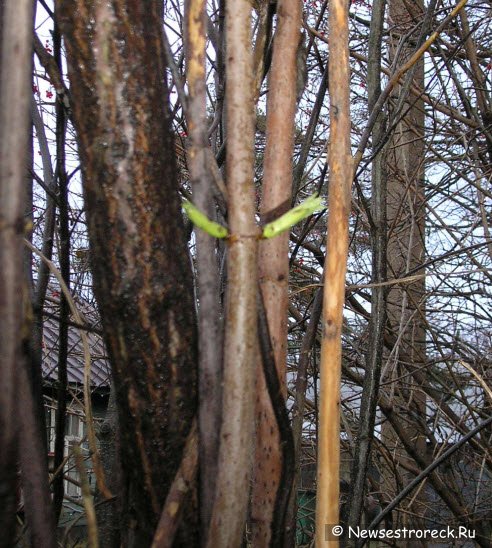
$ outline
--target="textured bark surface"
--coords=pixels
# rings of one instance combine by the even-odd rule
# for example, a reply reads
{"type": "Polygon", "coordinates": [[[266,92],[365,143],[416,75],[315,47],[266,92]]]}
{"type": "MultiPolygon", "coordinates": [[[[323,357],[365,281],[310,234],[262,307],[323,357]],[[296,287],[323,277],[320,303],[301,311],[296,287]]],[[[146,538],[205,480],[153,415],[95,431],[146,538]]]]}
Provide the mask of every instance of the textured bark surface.
{"type": "Polygon", "coordinates": [[[14,546],[18,489],[19,460],[22,471],[22,486],[24,491],[25,509],[32,545],[50,548],[55,545],[54,530],[47,478],[47,463],[45,447],[41,437],[41,429],[36,414],[29,373],[28,344],[31,332],[29,308],[25,283],[23,240],[25,229],[25,200],[26,176],[29,141],[30,84],[33,5],[32,0],[10,1],[0,4],[0,265],[0,497],[0,547],[14,546]]]}
{"type": "MultiPolygon", "coordinates": [[[[267,105],[267,129],[261,209],[262,222],[268,223],[290,209],[292,186],[292,162],[294,138],[294,119],[296,104],[296,55],[300,36],[301,6],[299,0],[281,0],[278,5],[278,25],[274,44],[267,105]]],[[[260,362],[256,380],[256,444],[251,516],[252,520],[252,539],[255,546],[268,546],[271,540],[271,530],[276,498],[282,471],[282,452],[277,424],[260,362]]],[[[287,232],[275,238],[262,241],[259,247],[259,281],[267,314],[268,325],[277,370],[284,397],[286,397],[287,327],[289,260],[288,250],[289,233],[287,232]]]]}
{"type": "MultiPolygon", "coordinates": [[[[67,287],[70,291],[70,228],[69,224],[68,179],[65,163],[67,118],[65,108],[61,102],[56,102],[56,169],[58,204],[59,266],[60,272],[67,287]]],[[[70,312],[68,301],[62,292],[60,299],[60,313],[58,347],[58,359],[57,368],[58,374],[56,424],[55,428],[54,469],[58,469],[62,464],[65,454],[65,438],[67,402],[68,374],[68,355],[69,351],[68,334],[68,323],[70,312]]],[[[58,521],[62,508],[64,493],[63,475],[59,474],[53,481],[53,497],[55,520],[58,521]]],[[[58,26],[54,27],[53,37],[54,55],[59,70],[62,71],[61,43],[61,37],[58,26]]]]}
{"type": "Polygon", "coordinates": [[[258,229],[255,222],[255,212],[253,178],[254,150],[254,118],[250,4],[245,0],[229,0],[226,4],[226,31],[227,41],[226,64],[227,83],[226,92],[226,115],[227,133],[226,174],[228,193],[228,215],[230,234],[228,245],[227,290],[225,320],[223,400],[218,470],[215,499],[207,544],[209,548],[233,547],[241,545],[244,532],[249,497],[252,457],[254,446],[254,369],[257,350],[257,245],[258,229]]]}
{"type": "MultiPolygon", "coordinates": [[[[362,514],[371,447],[374,434],[374,429],[383,355],[384,335],[386,327],[386,287],[380,286],[372,289],[371,302],[371,316],[369,326],[369,346],[366,356],[366,368],[360,410],[360,422],[354,449],[351,470],[351,484],[346,505],[347,515],[343,516],[347,525],[355,527],[359,524],[362,514]]],[[[372,259],[372,283],[379,284],[387,279],[387,257],[386,180],[385,149],[378,151],[386,130],[386,117],[383,111],[374,125],[372,137],[372,148],[375,155],[371,168],[371,237],[372,259]]],[[[368,107],[371,112],[381,93],[381,56],[386,0],[374,0],[370,27],[368,65],[368,107]]]]}
{"type": "MultiPolygon", "coordinates": [[[[197,255],[196,260],[197,277],[199,340],[199,387],[200,485],[199,491],[201,524],[201,537],[206,537],[211,516],[212,506],[209,501],[213,500],[217,467],[221,416],[222,336],[222,322],[219,299],[220,283],[216,250],[217,240],[198,228],[195,233],[197,255]]],[[[206,43],[205,30],[206,0],[189,0],[186,4],[186,45],[187,73],[189,94],[187,104],[188,137],[191,143],[187,154],[193,193],[193,203],[210,218],[216,218],[215,209],[213,204],[212,177],[207,160],[210,156],[206,111],[206,86],[205,61],[206,43]]]]}
{"type": "MultiPolygon", "coordinates": [[[[173,143],[168,112],[162,32],[162,6],[161,2],[113,0],[109,2],[74,0],[60,3],[58,21],[65,37],[73,103],[73,112],[81,157],[94,282],[114,377],[120,429],[122,471],[126,492],[119,493],[123,506],[123,544],[138,546],[150,545],[163,502],[180,462],[182,451],[196,407],[196,339],[191,272],[180,210],[173,143]]],[[[196,543],[196,519],[190,515],[181,539],[187,546],[196,543]]]]}
{"type": "Polygon", "coordinates": [[[198,470],[198,435],[196,421],[194,421],[191,428],[186,442],[180,467],[169,490],[153,541],[152,548],[171,548],[174,544],[175,535],[179,526],[180,520],[190,488],[193,486],[198,470]]]}
{"type": "MultiPolygon", "coordinates": [[[[388,217],[388,274],[390,278],[402,278],[410,271],[420,274],[419,267],[425,260],[424,131],[425,114],[422,100],[413,98],[404,103],[407,87],[403,81],[402,86],[395,89],[393,107],[400,105],[408,112],[396,127],[389,145],[386,166],[388,177],[387,213],[388,217]]],[[[397,378],[415,368],[425,377],[425,307],[425,278],[423,277],[403,287],[393,286],[388,293],[388,319],[396,344],[389,362],[385,368],[387,381],[397,378]]],[[[404,389],[396,391],[394,403],[400,418],[420,454],[426,456],[426,444],[424,430],[419,424],[419,420],[425,421],[425,395],[414,378],[409,377],[404,389]]],[[[388,15],[393,31],[391,42],[391,57],[400,65],[407,61],[416,48],[408,43],[401,45],[401,41],[424,16],[424,7],[421,1],[410,5],[401,0],[390,0],[388,15]],[[399,52],[400,58],[394,58],[399,52]]],[[[409,456],[391,427],[384,424],[383,432],[385,444],[394,456],[395,462],[409,463],[409,456]]],[[[392,499],[401,488],[394,479],[394,471],[391,466],[385,475],[383,491],[388,500],[392,499]]],[[[424,62],[420,59],[406,76],[407,80],[412,77],[417,86],[424,88],[424,62]]],[[[424,510],[422,503],[425,496],[420,492],[410,510],[420,516],[424,510]]],[[[413,37],[418,44],[420,29],[415,26],[413,37]]],[[[391,122],[401,114],[390,111],[391,122]]],[[[401,469],[402,476],[408,479],[412,477],[401,469]]]]}
{"type": "Polygon", "coordinates": [[[286,523],[293,525],[287,535],[291,545],[295,545],[296,522],[298,507],[298,486],[300,485],[302,445],[302,432],[306,402],[306,393],[308,382],[308,368],[315,350],[315,341],[321,316],[323,296],[323,291],[321,287],[317,292],[313,302],[310,320],[302,340],[301,349],[299,359],[298,372],[296,380],[294,401],[292,409],[292,431],[294,443],[295,473],[290,497],[286,523]]]}
{"type": "MultiPolygon", "coordinates": [[[[118,453],[119,442],[118,437],[118,423],[116,401],[116,396],[114,384],[111,385],[111,391],[104,421],[99,430],[98,436],[100,457],[105,477],[106,485],[110,492],[114,494],[120,490],[121,482],[121,474],[118,453]]],[[[98,526],[98,533],[100,545],[106,548],[118,548],[120,545],[120,518],[118,512],[118,501],[116,498],[112,500],[105,500],[104,496],[98,491],[95,498],[96,503],[95,507],[98,526]]]]}
{"type": "MultiPolygon", "coordinates": [[[[23,235],[23,177],[24,171],[17,158],[23,158],[27,141],[27,131],[24,139],[19,142],[10,142],[8,133],[20,119],[23,128],[27,130],[27,118],[11,108],[7,101],[19,90],[15,88],[6,96],[7,86],[11,77],[12,51],[1,42],[0,55],[0,118],[1,122],[0,159],[0,258],[2,266],[0,270],[0,308],[1,312],[0,349],[0,422],[0,491],[0,526],[3,533],[0,542],[0,546],[8,546],[12,543],[15,530],[16,491],[17,485],[17,437],[15,421],[16,364],[20,354],[20,341],[18,336],[22,323],[22,316],[18,306],[18,295],[22,288],[22,248],[21,239],[23,235]],[[13,146],[20,157],[16,158],[11,153],[13,146]],[[6,126],[12,113],[16,117],[6,126]]],[[[2,3],[0,7],[0,37],[11,38],[3,23],[6,18],[6,6],[2,3]]],[[[21,85],[28,81],[24,78],[21,85]]]]}
{"type": "MultiPolygon", "coordinates": [[[[337,524],[339,520],[340,423],[340,385],[342,348],[341,341],[345,292],[345,279],[348,250],[348,223],[350,212],[352,165],[350,138],[350,124],[348,32],[348,0],[331,0],[330,5],[330,31],[329,46],[330,58],[338,60],[329,64],[330,126],[329,164],[330,171],[329,194],[329,205],[323,302],[323,332],[321,352],[318,445],[316,514],[316,545],[321,546],[326,543],[325,528],[327,524],[337,524]]],[[[338,537],[332,541],[338,546],[338,537]]]]}

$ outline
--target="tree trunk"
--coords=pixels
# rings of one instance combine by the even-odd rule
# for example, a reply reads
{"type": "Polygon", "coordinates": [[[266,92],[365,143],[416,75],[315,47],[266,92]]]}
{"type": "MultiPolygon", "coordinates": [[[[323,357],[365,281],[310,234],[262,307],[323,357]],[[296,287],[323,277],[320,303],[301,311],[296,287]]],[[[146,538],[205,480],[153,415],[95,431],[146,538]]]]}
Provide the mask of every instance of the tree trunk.
{"type": "MultiPolygon", "coordinates": [[[[18,383],[17,366],[21,353],[20,333],[23,320],[23,310],[18,305],[18,296],[22,290],[22,267],[23,253],[22,249],[25,175],[24,159],[27,146],[27,119],[22,102],[18,101],[17,93],[21,90],[22,85],[27,85],[27,74],[22,73],[20,81],[13,80],[13,67],[19,62],[14,56],[14,44],[9,44],[12,35],[5,23],[12,23],[14,13],[13,2],[0,4],[0,35],[2,39],[0,53],[0,129],[1,133],[0,146],[0,259],[3,266],[0,270],[0,384],[2,388],[0,392],[0,483],[0,527],[2,531],[0,546],[5,547],[12,545],[15,532],[15,520],[18,466],[17,461],[17,430],[14,418],[16,417],[16,384],[18,383]],[[19,120],[21,130],[17,127],[19,120]]],[[[27,47],[27,42],[19,54],[21,62],[27,63],[29,58],[23,58],[22,54],[27,47]]],[[[24,10],[29,3],[25,3],[24,10]]],[[[21,97],[25,98],[25,92],[21,97]]]]}
{"type": "MultiPolygon", "coordinates": [[[[393,92],[393,113],[390,109],[390,124],[398,122],[388,148],[387,162],[388,184],[387,210],[388,214],[388,273],[391,278],[404,277],[407,272],[421,273],[418,268],[424,262],[425,254],[424,142],[424,124],[425,116],[422,99],[412,99],[410,105],[405,101],[410,77],[422,90],[424,86],[424,62],[422,58],[406,75],[406,82],[393,92]]],[[[425,278],[424,277],[404,286],[392,286],[388,294],[388,321],[397,342],[389,359],[385,380],[395,379],[415,368],[420,369],[425,363],[425,278]]],[[[397,50],[401,40],[424,15],[423,2],[415,2],[411,11],[408,3],[401,0],[390,0],[389,5],[389,20],[392,28],[391,51],[393,59],[400,65],[404,63],[420,44],[418,32],[397,50]],[[400,58],[393,58],[399,50],[400,58]]],[[[426,441],[419,421],[425,422],[425,394],[409,376],[404,387],[395,391],[395,401],[401,421],[405,424],[406,432],[410,431],[416,448],[422,455],[426,455],[426,441]]],[[[409,458],[391,427],[385,425],[383,429],[384,440],[395,461],[396,467],[409,458]]],[[[395,477],[393,468],[385,474],[383,491],[386,499],[391,500],[400,489],[390,477],[395,477]]],[[[417,500],[411,511],[421,515],[424,508],[417,500]]],[[[405,478],[406,473],[400,470],[405,478]]]]}
{"type": "MultiPolygon", "coordinates": [[[[366,369],[360,409],[360,421],[351,470],[351,484],[347,504],[348,512],[346,518],[347,525],[355,528],[360,523],[365,494],[365,489],[377,408],[386,324],[386,287],[377,285],[385,281],[387,276],[387,238],[386,191],[387,187],[385,157],[385,149],[378,150],[385,136],[386,124],[386,117],[383,111],[374,125],[372,140],[372,148],[375,155],[371,168],[371,233],[372,255],[372,282],[377,286],[372,290],[371,309],[371,316],[369,324],[369,347],[366,358],[366,369]]],[[[373,109],[381,92],[381,52],[385,13],[386,0],[374,0],[373,5],[369,42],[368,65],[368,101],[369,113],[373,109]]]]}
{"type": "MultiPolygon", "coordinates": [[[[222,389],[221,385],[222,371],[223,332],[219,298],[219,275],[216,248],[217,240],[198,228],[195,232],[197,254],[196,258],[197,278],[199,341],[199,407],[200,463],[199,488],[201,528],[201,537],[206,539],[213,506],[209,503],[214,497],[219,445],[220,419],[222,389]]],[[[205,64],[206,42],[205,38],[206,6],[205,0],[189,0],[186,4],[186,37],[187,73],[189,90],[187,111],[188,135],[190,142],[188,157],[194,204],[210,218],[215,218],[215,209],[213,203],[212,178],[208,160],[210,154],[206,113],[206,69],[205,64]]]]}
{"type": "MultiPolygon", "coordinates": [[[[121,486],[121,473],[118,455],[119,447],[118,424],[115,387],[112,382],[109,401],[104,421],[101,426],[98,434],[100,457],[108,489],[114,494],[120,492],[121,486]]],[[[120,544],[121,530],[118,509],[122,507],[121,500],[106,500],[101,493],[97,492],[95,498],[99,540],[100,546],[106,548],[118,548],[120,544]]]]}
{"type": "MultiPolygon", "coordinates": [[[[122,543],[131,546],[146,546],[150,544],[168,490],[180,463],[182,450],[196,409],[196,336],[191,273],[177,187],[177,176],[167,99],[162,31],[162,2],[115,0],[109,2],[72,0],[59,3],[58,21],[65,37],[73,103],[73,113],[81,160],[95,290],[101,316],[116,389],[121,445],[120,456],[125,492],[118,493],[124,504],[122,519],[122,543]]],[[[190,512],[179,538],[184,545],[197,544],[197,512],[190,512]]]]}
{"type": "MultiPolygon", "coordinates": [[[[281,0],[278,5],[278,25],[274,43],[267,104],[267,129],[261,209],[262,223],[268,223],[290,209],[292,186],[292,161],[294,138],[294,120],[296,100],[296,57],[300,36],[301,6],[299,0],[281,0]]],[[[275,418],[260,362],[257,369],[256,392],[256,444],[251,516],[253,545],[260,547],[281,540],[271,538],[275,507],[283,465],[278,426],[275,418]]],[[[264,301],[277,372],[284,397],[286,398],[287,325],[289,263],[288,253],[289,232],[275,238],[262,241],[259,247],[259,282],[264,301]]]]}
{"type": "Polygon", "coordinates": [[[226,72],[227,76],[226,99],[226,122],[227,132],[226,175],[228,191],[228,215],[230,234],[228,245],[227,268],[227,289],[225,319],[223,399],[218,470],[215,499],[207,544],[208,548],[222,548],[240,546],[244,533],[249,496],[254,435],[254,368],[258,345],[257,336],[257,248],[258,228],[255,222],[255,209],[253,180],[254,142],[253,63],[251,48],[251,8],[247,0],[229,0],[226,4],[226,72]]]}
{"type": "Polygon", "coordinates": [[[350,78],[348,40],[348,0],[333,0],[330,4],[330,31],[329,48],[330,58],[337,61],[329,64],[330,124],[329,165],[330,169],[328,226],[327,233],[322,323],[323,329],[320,370],[320,394],[317,476],[316,521],[316,545],[323,546],[328,539],[338,543],[338,539],[326,537],[327,527],[338,524],[339,518],[340,427],[340,380],[341,374],[343,309],[345,298],[345,279],[349,240],[348,227],[351,200],[352,164],[350,138],[350,78]]]}
{"type": "Polygon", "coordinates": [[[14,543],[19,463],[21,467],[25,506],[33,545],[51,547],[55,545],[53,523],[47,478],[47,460],[35,409],[28,370],[28,341],[30,337],[29,307],[23,268],[23,240],[26,229],[24,216],[27,157],[30,127],[29,122],[31,83],[33,1],[29,0],[15,1],[9,0],[0,5],[0,237],[0,391],[0,546],[11,547],[14,543]]]}

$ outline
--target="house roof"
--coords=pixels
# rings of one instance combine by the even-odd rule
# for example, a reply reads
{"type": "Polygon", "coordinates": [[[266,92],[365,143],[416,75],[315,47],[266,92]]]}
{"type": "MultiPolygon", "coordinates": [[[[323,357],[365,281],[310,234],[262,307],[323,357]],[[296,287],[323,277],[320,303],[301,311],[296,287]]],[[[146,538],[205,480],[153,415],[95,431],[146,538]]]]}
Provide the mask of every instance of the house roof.
{"type": "MultiPolygon", "coordinates": [[[[92,389],[105,388],[110,388],[110,368],[103,340],[100,331],[100,320],[96,309],[81,298],[75,297],[75,303],[80,314],[90,329],[86,331],[89,344],[91,360],[91,369],[90,379],[92,389]]],[[[60,297],[59,291],[50,286],[47,295],[44,308],[43,337],[42,348],[42,362],[43,378],[47,380],[56,381],[58,375],[57,371],[59,331],[60,297]]],[[[84,358],[82,340],[80,335],[81,329],[75,325],[69,325],[68,332],[68,352],[67,369],[68,383],[82,385],[84,381],[84,358]]],[[[70,316],[70,322],[75,321],[70,316]]]]}

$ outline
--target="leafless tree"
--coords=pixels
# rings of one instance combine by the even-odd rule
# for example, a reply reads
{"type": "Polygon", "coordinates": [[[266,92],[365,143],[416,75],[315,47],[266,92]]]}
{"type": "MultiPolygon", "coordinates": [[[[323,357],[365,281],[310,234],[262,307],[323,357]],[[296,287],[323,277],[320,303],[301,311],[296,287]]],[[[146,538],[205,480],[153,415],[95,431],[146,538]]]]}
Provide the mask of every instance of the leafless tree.
{"type": "Polygon", "coordinates": [[[100,451],[91,455],[98,482],[95,500],[82,480],[91,543],[103,545],[129,545],[290,546],[324,540],[324,522],[337,520],[341,504],[346,524],[377,527],[464,525],[477,531],[479,545],[490,543],[491,425],[491,189],[492,131],[490,3],[483,0],[433,0],[425,4],[396,0],[339,2],[348,24],[346,42],[335,14],[338,3],[321,0],[144,2],[130,0],[38,1],[34,29],[30,2],[2,4],[0,268],[2,317],[0,431],[2,442],[0,481],[6,546],[14,543],[16,474],[22,472],[25,522],[18,535],[31,534],[33,545],[54,545],[55,521],[66,497],[65,404],[67,400],[66,360],[75,352],[66,342],[68,325],[103,333],[112,367],[113,395],[100,436],[100,451]],[[42,421],[43,320],[47,318],[53,262],[72,293],[98,304],[103,328],[77,323],[60,291],[56,470],[47,470],[42,421]],[[316,192],[327,198],[328,210],[315,213],[274,239],[261,239],[262,227],[316,192]],[[182,215],[181,199],[191,200],[206,217],[227,227],[228,238],[216,239],[182,215]],[[315,534],[313,493],[318,486],[319,521],[315,534]],[[11,409],[22,409],[17,430],[11,409]],[[52,482],[54,505],[49,502],[48,477],[52,482]],[[29,145],[29,114],[35,132],[29,145]],[[339,120],[352,120],[340,133],[339,120]],[[34,246],[25,252],[23,237],[34,246]]]}

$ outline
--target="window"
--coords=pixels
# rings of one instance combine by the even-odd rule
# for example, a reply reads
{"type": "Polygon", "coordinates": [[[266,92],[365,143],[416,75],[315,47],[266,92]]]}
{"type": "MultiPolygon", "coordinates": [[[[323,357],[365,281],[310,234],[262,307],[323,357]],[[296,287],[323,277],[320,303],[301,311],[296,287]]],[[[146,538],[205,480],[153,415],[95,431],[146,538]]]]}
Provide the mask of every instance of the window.
{"type": "MultiPolygon", "coordinates": [[[[67,411],[65,429],[65,441],[64,456],[68,458],[64,471],[65,477],[70,479],[78,483],[74,483],[66,478],[64,484],[65,493],[70,496],[75,498],[81,496],[80,477],[73,454],[73,447],[77,445],[81,446],[83,452],[85,448],[82,442],[85,434],[85,423],[82,414],[78,414],[79,409],[72,407],[67,411]]],[[[45,402],[45,413],[47,432],[47,440],[48,456],[53,458],[55,449],[56,405],[54,401],[50,400],[45,402]]]]}
{"type": "Polygon", "coordinates": [[[81,440],[84,435],[84,422],[81,416],[69,411],[66,418],[65,433],[66,438],[81,440]]]}
{"type": "Polygon", "coordinates": [[[76,498],[81,496],[80,475],[76,466],[76,460],[73,453],[73,448],[78,445],[78,441],[71,439],[66,442],[66,454],[69,455],[65,468],[65,478],[69,478],[64,480],[65,488],[65,493],[69,496],[76,498]]]}
{"type": "Polygon", "coordinates": [[[65,437],[65,456],[69,456],[65,468],[65,476],[75,482],[73,482],[68,479],[65,480],[65,493],[72,497],[81,497],[80,476],[76,466],[76,461],[73,452],[73,447],[79,445],[84,436],[84,423],[83,418],[79,415],[69,411],[66,418],[65,437]]]}
{"type": "Polygon", "coordinates": [[[53,455],[55,448],[55,434],[56,414],[56,410],[54,406],[50,403],[45,404],[45,416],[47,432],[47,446],[49,455],[53,455]]]}

